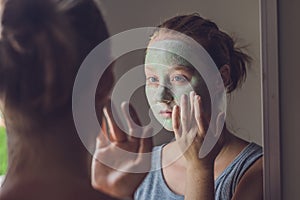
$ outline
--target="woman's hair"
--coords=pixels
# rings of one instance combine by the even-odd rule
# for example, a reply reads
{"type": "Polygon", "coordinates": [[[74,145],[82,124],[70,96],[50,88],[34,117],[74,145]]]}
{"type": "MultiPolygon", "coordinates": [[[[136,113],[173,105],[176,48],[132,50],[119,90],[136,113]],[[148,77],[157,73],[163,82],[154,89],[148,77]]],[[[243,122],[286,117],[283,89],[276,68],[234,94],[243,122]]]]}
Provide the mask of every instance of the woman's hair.
{"type": "Polygon", "coordinates": [[[69,110],[71,106],[72,89],[77,72],[83,60],[93,48],[109,36],[105,23],[97,6],[93,0],[5,0],[3,6],[3,11],[1,24],[2,28],[0,48],[0,91],[3,102],[13,108],[31,110],[37,114],[50,114],[67,107],[69,110]]]}
{"type": "MultiPolygon", "coordinates": [[[[246,77],[246,68],[247,64],[251,61],[250,57],[237,48],[235,47],[235,43],[231,37],[227,34],[219,29],[217,25],[213,22],[209,20],[205,19],[201,17],[197,14],[187,15],[177,16],[170,19],[164,22],[157,27],[164,28],[173,30],[184,34],[192,38],[201,44],[206,50],[212,58],[219,69],[227,63],[230,67],[230,82],[226,86],[228,94],[229,93],[236,89],[236,88],[242,84],[246,77]]],[[[153,36],[154,39],[158,33],[157,32],[153,36]]]]}

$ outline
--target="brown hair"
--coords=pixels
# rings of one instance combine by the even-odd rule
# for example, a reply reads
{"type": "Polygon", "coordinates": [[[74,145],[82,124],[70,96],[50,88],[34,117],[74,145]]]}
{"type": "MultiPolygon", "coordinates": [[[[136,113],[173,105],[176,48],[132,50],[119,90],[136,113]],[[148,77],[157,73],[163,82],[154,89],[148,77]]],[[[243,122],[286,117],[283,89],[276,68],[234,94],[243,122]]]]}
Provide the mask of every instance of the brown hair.
{"type": "MultiPolygon", "coordinates": [[[[236,88],[242,84],[246,77],[246,67],[248,63],[250,63],[251,59],[248,55],[244,53],[239,49],[235,47],[235,43],[231,37],[227,34],[219,29],[217,25],[213,22],[209,20],[205,19],[201,17],[197,14],[193,14],[189,15],[183,15],[174,17],[164,22],[157,27],[164,28],[174,30],[184,34],[192,38],[201,44],[206,50],[212,58],[219,69],[227,63],[230,67],[230,82],[226,86],[228,94],[229,93],[236,89],[236,88]]],[[[155,33],[153,37],[155,38],[155,33]]]]}
{"type": "Polygon", "coordinates": [[[105,23],[98,8],[93,0],[9,0],[4,3],[4,7],[1,24],[2,24],[2,33],[0,53],[1,58],[0,69],[0,90],[2,99],[5,103],[9,102],[12,107],[27,108],[30,110],[35,110],[39,114],[48,114],[66,107],[71,108],[71,97],[73,84],[78,70],[82,61],[94,47],[104,40],[109,36],[105,23]]]}

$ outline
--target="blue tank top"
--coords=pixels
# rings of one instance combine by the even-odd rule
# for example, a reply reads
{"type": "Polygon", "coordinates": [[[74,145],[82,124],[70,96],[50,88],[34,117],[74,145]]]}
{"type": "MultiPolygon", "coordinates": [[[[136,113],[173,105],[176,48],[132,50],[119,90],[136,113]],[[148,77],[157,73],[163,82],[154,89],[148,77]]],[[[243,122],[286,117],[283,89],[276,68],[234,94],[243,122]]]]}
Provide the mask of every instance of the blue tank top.
{"type": "MultiPolygon", "coordinates": [[[[215,200],[229,200],[231,199],[240,180],[243,175],[247,170],[256,160],[262,156],[262,147],[254,143],[249,143],[239,154],[229,165],[215,181],[215,200]]],[[[177,194],[170,190],[165,181],[162,173],[161,166],[161,155],[163,144],[162,146],[154,147],[152,157],[152,168],[159,170],[154,170],[150,172],[142,183],[137,190],[134,196],[134,200],[162,200],[160,199],[169,200],[183,200],[184,196],[177,194]]]]}

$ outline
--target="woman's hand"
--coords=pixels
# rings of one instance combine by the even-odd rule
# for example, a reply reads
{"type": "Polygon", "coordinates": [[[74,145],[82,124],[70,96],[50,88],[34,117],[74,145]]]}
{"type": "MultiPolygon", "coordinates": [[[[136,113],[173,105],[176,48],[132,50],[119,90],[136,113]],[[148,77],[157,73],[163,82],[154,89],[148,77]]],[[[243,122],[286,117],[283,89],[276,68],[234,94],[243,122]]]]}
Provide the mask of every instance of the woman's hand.
{"type": "MultiPolygon", "coordinates": [[[[222,147],[223,139],[223,134],[221,134],[219,140],[209,153],[203,158],[199,158],[199,153],[201,148],[208,129],[209,119],[203,111],[202,101],[200,96],[195,94],[195,92],[191,92],[188,100],[187,95],[182,95],[181,99],[180,106],[174,106],[172,114],[173,128],[177,144],[179,145],[179,147],[188,163],[188,164],[206,166],[213,166],[215,159],[222,147]]],[[[216,126],[216,130],[222,131],[218,127],[224,120],[224,113],[220,113],[217,118],[216,126]]]]}
{"type": "Polygon", "coordinates": [[[151,166],[151,156],[143,154],[146,153],[151,152],[152,148],[152,138],[137,138],[132,135],[140,135],[142,136],[149,135],[152,130],[148,128],[142,128],[133,122],[136,121],[139,125],[139,121],[136,114],[133,109],[132,109],[129,115],[128,108],[129,104],[123,103],[121,107],[129,129],[129,136],[125,133],[117,126],[112,114],[111,106],[105,107],[104,112],[105,119],[103,119],[102,126],[102,132],[97,139],[97,143],[92,165],[92,184],[95,189],[98,189],[111,195],[118,198],[122,198],[126,197],[133,198],[134,193],[145,177],[151,166]],[[131,115],[135,120],[131,120],[131,115]],[[105,125],[107,121],[108,127],[105,125]]]}
{"type": "MultiPolygon", "coordinates": [[[[185,200],[198,200],[202,199],[211,200],[215,199],[214,190],[214,161],[222,147],[223,135],[221,134],[217,143],[207,155],[203,158],[199,158],[199,153],[206,135],[209,122],[203,111],[202,102],[200,96],[196,95],[195,92],[191,92],[189,99],[185,94],[181,98],[180,107],[174,106],[172,114],[173,128],[175,135],[176,141],[187,162],[186,169],[185,196],[185,200]]],[[[224,121],[224,114],[218,114],[216,130],[222,131],[218,129],[219,124],[224,121]]]]}

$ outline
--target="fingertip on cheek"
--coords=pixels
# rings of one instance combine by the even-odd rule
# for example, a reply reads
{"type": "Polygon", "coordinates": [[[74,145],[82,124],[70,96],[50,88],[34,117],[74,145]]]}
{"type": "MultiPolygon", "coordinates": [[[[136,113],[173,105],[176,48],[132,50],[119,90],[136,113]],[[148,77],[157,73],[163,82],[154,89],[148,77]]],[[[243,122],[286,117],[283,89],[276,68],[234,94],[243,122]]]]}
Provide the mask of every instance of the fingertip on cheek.
{"type": "Polygon", "coordinates": [[[180,106],[176,105],[175,112],[176,110],[176,115],[180,115],[180,106]]]}
{"type": "Polygon", "coordinates": [[[202,98],[198,95],[195,95],[194,97],[196,101],[200,101],[201,99],[202,98]]]}
{"type": "Polygon", "coordinates": [[[176,104],[173,108],[173,112],[177,112],[175,111],[179,108],[178,107],[176,104]]]}
{"type": "Polygon", "coordinates": [[[185,101],[187,99],[187,95],[186,94],[182,94],[181,97],[181,101],[185,101]]]}

